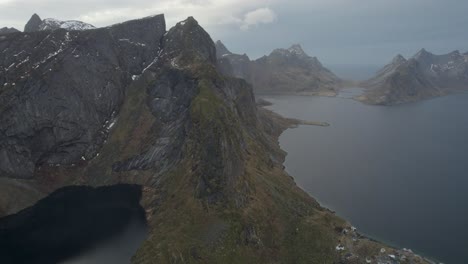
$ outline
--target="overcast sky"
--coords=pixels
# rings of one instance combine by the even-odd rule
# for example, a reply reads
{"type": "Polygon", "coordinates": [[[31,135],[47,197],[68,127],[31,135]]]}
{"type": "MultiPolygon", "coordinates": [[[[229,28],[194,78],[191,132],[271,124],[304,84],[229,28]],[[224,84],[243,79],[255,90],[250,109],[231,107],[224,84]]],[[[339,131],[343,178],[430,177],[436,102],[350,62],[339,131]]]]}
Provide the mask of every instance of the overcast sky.
{"type": "Polygon", "coordinates": [[[380,65],[386,63],[399,53],[405,56],[411,56],[423,47],[435,53],[445,53],[453,50],[468,51],[468,0],[462,0],[129,0],[0,0],[0,26],[13,26],[21,30],[32,14],[36,12],[43,18],[51,17],[63,20],[75,19],[90,23],[96,26],[104,26],[130,19],[156,14],[164,13],[169,27],[189,16],[194,16],[215,40],[220,39],[235,53],[246,53],[253,58],[269,53],[274,48],[287,47],[294,43],[300,43],[309,54],[317,57],[325,64],[371,64],[380,65]]]}

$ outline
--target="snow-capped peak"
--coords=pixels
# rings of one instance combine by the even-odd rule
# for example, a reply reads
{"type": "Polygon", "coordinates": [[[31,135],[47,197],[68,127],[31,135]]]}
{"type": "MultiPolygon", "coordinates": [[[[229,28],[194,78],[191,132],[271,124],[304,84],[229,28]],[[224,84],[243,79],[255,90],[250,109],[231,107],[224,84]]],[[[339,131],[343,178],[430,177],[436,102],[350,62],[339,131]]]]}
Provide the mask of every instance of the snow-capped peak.
{"type": "Polygon", "coordinates": [[[61,21],[56,19],[50,18],[46,18],[48,19],[44,19],[40,25],[39,30],[43,31],[48,30],[55,30],[60,28],[70,30],[87,30],[96,28],[94,26],[80,21],[73,20],[65,21],[61,21]]]}

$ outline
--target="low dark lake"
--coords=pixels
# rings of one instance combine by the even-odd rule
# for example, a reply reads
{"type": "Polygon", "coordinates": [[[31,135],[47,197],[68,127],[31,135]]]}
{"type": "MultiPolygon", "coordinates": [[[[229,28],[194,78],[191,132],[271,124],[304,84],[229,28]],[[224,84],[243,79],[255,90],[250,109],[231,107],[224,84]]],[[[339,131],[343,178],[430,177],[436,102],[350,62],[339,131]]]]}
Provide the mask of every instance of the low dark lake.
{"type": "Polygon", "coordinates": [[[286,168],[300,186],[324,206],[329,208],[355,225],[363,234],[398,247],[410,248],[414,251],[445,263],[468,263],[468,93],[452,95],[420,102],[389,107],[365,105],[350,98],[360,89],[345,89],[338,97],[262,96],[274,104],[268,108],[284,116],[312,121],[322,121],[330,123],[330,127],[303,126],[285,131],[280,138],[281,147],[288,153],[285,163],[286,168]]]}
{"type": "Polygon", "coordinates": [[[143,192],[140,185],[118,185],[95,188],[83,186],[72,186],[59,189],[34,205],[15,214],[0,219],[0,263],[23,264],[50,264],[54,263],[71,264],[128,264],[134,254],[146,237],[147,233],[147,226],[145,212],[139,203],[143,192]]]}

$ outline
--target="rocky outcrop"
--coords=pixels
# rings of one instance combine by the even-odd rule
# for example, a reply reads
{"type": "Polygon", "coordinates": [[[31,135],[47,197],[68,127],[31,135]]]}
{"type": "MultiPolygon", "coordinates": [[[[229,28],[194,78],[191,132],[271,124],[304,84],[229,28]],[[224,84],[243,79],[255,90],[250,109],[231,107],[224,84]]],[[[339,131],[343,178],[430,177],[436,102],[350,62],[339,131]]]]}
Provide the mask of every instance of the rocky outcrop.
{"type": "Polygon", "coordinates": [[[444,55],[435,55],[423,49],[414,56],[408,60],[404,59],[401,55],[397,56],[391,63],[387,65],[373,78],[362,84],[369,89],[364,95],[357,98],[365,103],[390,105],[416,101],[443,95],[453,92],[468,89],[468,56],[457,51],[444,55]]]}
{"type": "Polygon", "coordinates": [[[0,35],[8,34],[12,33],[21,32],[15,28],[2,27],[4,28],[0,28],[0,35]]]}
{"type": "Polygon", "coordinates": [[[42,20],[37,14],[33,14],[33,15],[30,19],[25,26],[24,32],[47,31],[51,31],[59,29],[74,30],[83,30],[96,29],[93,25],[79,21],[75,20],[60,21],[60,20],[49,18],[42,20]]]}
{"type": "Polygon", "coordinates": [[[37,14],[33,14],[32,16],[25,26],[24,31],[25,32],[33,32],[38,31],[40,30],[40,26],[42,22],[42,20],[37,14]]]}
{"type": "Polygon", "coordinates": [[[220,71],[227,75],[245,79],[252,84],[256,93],[283,94],[300,94],[309,95],[320,94],[335,95],[337,90],[341,84],[341,80],[329,70],[324,67],[317,58],[308,56],[303,50],[301,46],[296,44],[287,49],[276,49],[271,54],[252,61],[245,55],[240,55],[234,54],[228,51],[222,42],[217,41],[218,57],[218,63],[220,71]]]}

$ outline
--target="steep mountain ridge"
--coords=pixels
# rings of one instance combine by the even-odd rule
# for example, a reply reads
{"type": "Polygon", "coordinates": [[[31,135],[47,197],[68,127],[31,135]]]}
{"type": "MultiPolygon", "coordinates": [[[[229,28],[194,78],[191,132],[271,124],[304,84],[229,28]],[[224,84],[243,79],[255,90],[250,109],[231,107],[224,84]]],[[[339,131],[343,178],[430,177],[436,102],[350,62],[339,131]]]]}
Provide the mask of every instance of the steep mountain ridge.
{"type": "Polygon", "coordinates": [[[42,165],[51,166],[55,164],[70,165],[94,157],[105,139],[115,114],[125,95],[125,88],[131,81],[131,75],[142,71],[156,56],[159,45],[159,40],[165,32],[164,16],[159,16],[145,20],[132,21],[104,29],[85,31],[71,31],[59,30],[48,32],[26,33],[22,35],[12,35],[0,42],[0,48],[5,51],[0,55],[2,66],[0,70],[0,100],[1,104],[0,113],[0,171],[13,177],[31,178],[36,167],[42,165]],[[148,30],[145,39],[128,31],[127,27],[139,23],[145,24],[148,30]]]}
{"type": "Polygon", "coordinates": [[[205,30],[191,17],[177,24],[166,33],[164,16],[156,16],[94,30],[17,33],[0,40],[0,47],[9,50],[2,57],[0,80],[8,85],[1,89],[0,126],[0,151],[3,161],[0,165],[0,213],[5,215],[14,213],[61,187],[71,185],[87,185],[96,186],[126,183],[143,185],[141,203],[145,210],[150,231],[147,239],[132,259],[133,263],[356,263],[367,259],[389,261],[390,257],[379,252],[383,246],[389,254],[405,256],[409,263],[426,263],[422,258],[383,245],[360,236],[348,223],[320,205],[299,188],[284,171],[283,164],[285,153],[280,150],[277,140],[281,132],[295,123],[256,106],[252,88],[246,81],[222,74],[219,70],[215,44],[205,30]],[[28,165],[22,167],[17,159],[28,165]]]}
{"type": "Polygon", "coordinates": [[[336,91],[341,85],[342,81],[329,70],[324,67],[316,57],[311,57],[306,54],[300,45],[296,44],[287,49],[277,49],[272,51],[270,55],[251,61],[247,55],[240,55],[229,52],[222,42],[218,40],[217,47],[224,54],[218,54],[220,69],[224,74],[244,79],[253,85],[255,93],[299,94],[312,95],[316,94],[327,95],[336,95],[336,91]]]}
{"type": "Polygon", "coordinates": [[[442,55],[435,55],[423,49],[406,61],[403,57],[398,56],[389,64],[384,67],[375,77],[362,84],[369,89],[365,94],[357,99],[368,103],[389,105],[415,101],[448,94],[449,93],[468,89],[468,63],[467,56],[457,51],[442,55]]]}

